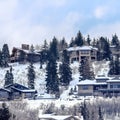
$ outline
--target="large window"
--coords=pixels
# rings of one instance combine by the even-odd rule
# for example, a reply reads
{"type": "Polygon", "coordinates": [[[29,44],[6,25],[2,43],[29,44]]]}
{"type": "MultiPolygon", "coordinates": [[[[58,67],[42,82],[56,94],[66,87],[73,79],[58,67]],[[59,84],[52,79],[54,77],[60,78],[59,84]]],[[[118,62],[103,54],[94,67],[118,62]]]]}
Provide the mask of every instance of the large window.
{"type": "Polygon", "coordinates": [[[109,88],[120,88],[120,84],[113,84],[109,86],[111,87],[109,88]]]}
{"type": "Polygon", "coordinates": [[[85,86],[82,86],[83,91],[84,90],[88,90],[88,86],[87,85],[83,85],[85,86]]]}
{"type": "Polygon", "coordinates": [[[81,54],[89,54],[89,51],[88,50],[85,50],[81,51],[81,54]]]}

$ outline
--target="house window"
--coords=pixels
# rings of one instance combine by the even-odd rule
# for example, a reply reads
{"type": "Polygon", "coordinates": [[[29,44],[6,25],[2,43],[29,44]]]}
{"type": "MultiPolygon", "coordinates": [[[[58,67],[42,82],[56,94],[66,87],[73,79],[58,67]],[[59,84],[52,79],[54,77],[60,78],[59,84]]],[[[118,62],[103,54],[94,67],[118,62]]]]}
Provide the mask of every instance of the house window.
{"type": "Polygon", "coordinates": [[[80,54],[89,54],[89,51],[85,50],[80,52],[82,53],[80,54]]]}
{"type": "Polygon", "coordinates": [[[120,85],[114,84],[115,85],[110,85],[110,88],[120,88],[120,85]]]}
{"type": "Polygon", "coordinates": [[[88,90],[88,86],[85,85],[83,86],[82,87],[83,90],[88,90]]]}

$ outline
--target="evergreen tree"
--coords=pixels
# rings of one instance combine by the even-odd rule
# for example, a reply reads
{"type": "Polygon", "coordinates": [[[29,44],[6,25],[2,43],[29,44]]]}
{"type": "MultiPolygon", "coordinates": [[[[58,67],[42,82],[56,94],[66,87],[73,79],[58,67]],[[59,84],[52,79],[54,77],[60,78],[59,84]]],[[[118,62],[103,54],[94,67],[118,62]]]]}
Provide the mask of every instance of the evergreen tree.
{"type": "Polygon", "coordinates": [[[35,50],[33,45],[31,45],[28,56],[28,61],[31,63],[35,62],[34,61],[33,57],[35,53],[35,50]]]}
{"type": "Polygon", "coordinates": [[[112,45],[116,45],[114,46],[119,47],[120,43],[117,35],[116,34],[112,36],[111,46],[112,45]]]}
{"type": "Polygon", "coordinates": [[[69,57],[66,50],[64,50],[63,53],[63,59],[62,63],[60,67],[60,82],[65,85],[69,85],[69,84],[72,79],[72,74],[71,69],[69,63],[69,57]]]}
{"type": "Polygon", "coordinates": [[[91,40],[89,34],[87,37],[87,44],[90,45],[91,40]]]}
{"type": "Polygon", "coordinates": [[[64,37],[61,41],[60,39],[60,42],[58,44],[58,50],[59,52],[65,50],[67,47],[67,43],[64,37]]]}
{"type": "Polygon", "coordinates": [[[4,44],[2,50],[2,59],[3,67],[8,67],[8,63],[10,59],[10,56],[8,46],[7,44],[4,44]]]}
{"type": "Polygon", "coordinates": [[[0,110],[0,120],[10,120],[11,114],[8,107],[7,108],[6,103],[2,103],[2,108],[0,110]]]}
{"type": "Polygon", "coordinates": [[[83,117],[83,120],[89,120],[90,116],[89,115],[89,111],[87,107],[85,100],[83,104],[81,107],[81,113],[83,117]]]}
{"type": "Polygon", "coordinates": [[[3,62],[2,57],[2,52],[0,50],[0,67],[3,67],[3,63],[1,62],[3,62]]]}
{"type": "Polygon", "coordinates": [[[5,82],[4,86],[6,86],[12,84],[13,84],[13,80],[14,78],[11,70],[10,73],[8,69],[5,75],[5,82]]]}
{"type": "Polygon", "coordinates": [[[110,69],[109,72],[110,75],[120,75],[120,60],[118,55],[115,59],[111,59],[109,66],[110,69]]]}
{"type": "Polygon", "coordinates": [[[45,39],[44,44],[40,53],[40,70],[42,68],[42,64],[48,61],[48,45],[46,40],[45,39]]]}
{"type": "Polygon", "coordinates": [[[98,120],[104,120],[103,117],[100,105],[98,111],[98,120]]]}
{"type": "Polygon", "coordinates": [[[81,61],[79,69],[80,75],[80,80],[87,80],[85,79],[93,80],[94,78],[94,73],[91,66],[90,67],[90,63],[88,59],[86,57],[83,61],[82,59],[81,61]]]}
{"type": "Polygon", "coordinates": [[[57,66],[56,59],[52,56],[55,56],[51,54],[49,57],[49,59],[46,69],[47,73],[46,71],[46,87],[47,93],[58,95],[59,93],[59,84],[57,72],[57,66]]]}
{"type": "Polygon", "coordinates": [[[109,59],[111,59],[111,55],[110,46],[107,40],[107,38],[101,37],[100,38],[98,42],[97,40],[97,44],[96,47],[97,47],[99,52],[98,56],[98,60],[109,59]]]}
{"type": "Polygon", "coordinates": [[[34,67],[32,63],[31,62],[28,68],[28,75],[27,73],[28,79],[28,88],[33,89],[34,89],[34,85],[35,75],[34,67]]]}
{"type": "Polygon", "coordinates": [[[75,43],[75,42],[72,36],[69,46],[70,47],[74,47],[75,43]]]}
{"type": "Polygon", "coordinates": [[[77,33],[77,35],[75,39],[75,44],[78,46],[82,46],[84,44],[84,40],[80,31],[77,33]]]}
{"type": "Polygon", "coordinates": [[[58,42],[56,38],[54,37],[51,43],[50,44],[49,54],[53,53],[52,54],[55,60],[57,60],[59,56],[58,55],[58,42]]]}

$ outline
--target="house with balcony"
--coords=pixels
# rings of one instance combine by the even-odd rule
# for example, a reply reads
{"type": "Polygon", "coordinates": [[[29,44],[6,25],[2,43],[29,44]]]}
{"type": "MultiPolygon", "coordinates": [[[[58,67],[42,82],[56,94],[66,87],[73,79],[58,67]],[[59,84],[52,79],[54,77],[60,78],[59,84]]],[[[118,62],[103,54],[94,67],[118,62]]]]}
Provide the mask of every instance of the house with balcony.
{"type": "Polygon", "coordinates": [[[21,47],[22,48],[14,47],[13,46],[12,53],[10,59],[10,60],[13,64],[13,62],[18,62],[23,63],[32,61],[33,62],[39,62],[40,60],[40,51],[36,51],[32,52],[30,50],[30,46],[26,44],[22,44],[21,47]]]}
{"type": "Polygon", "coordinates": [[[120,80],[119,78],[109,79],[108,77],[102,76],[100,77],[96,77],[96,79],[94,80],[88,80],[80,81],[78,84],[78,95],[81,96],[100,96],[109,97],[116,96],[114,97],[120,96],[120,80]]]}
{"type": "Polygon", "coordinates": [[[86,58],[90,61],[94,61],[97,60],[97,53],[98,49],[94,47],[90,46],[80,46],[82,47],[78,46],[74,46],[76,47],[70,47],[67,49],[70,59],[70,63],[74,63],[72,62],[76,61],[80,62],[82,59],[86,58]]]}

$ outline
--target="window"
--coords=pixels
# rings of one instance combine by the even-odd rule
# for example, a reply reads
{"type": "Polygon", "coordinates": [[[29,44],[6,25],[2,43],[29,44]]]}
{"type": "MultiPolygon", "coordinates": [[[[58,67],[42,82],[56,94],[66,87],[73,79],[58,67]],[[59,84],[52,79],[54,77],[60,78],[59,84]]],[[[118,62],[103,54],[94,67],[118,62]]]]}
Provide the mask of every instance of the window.
{"type": "Polygon", "coordinates": [[[109,86],[111,87],[109,88],[120,88],[120,85],[118,84],[114,84],[109,86]]]}
{"type": "Polygon", "coordinates": [[[83,86],[82,87],[83,90],[88,90],[88,86],[85,85],[83,86]]]}

